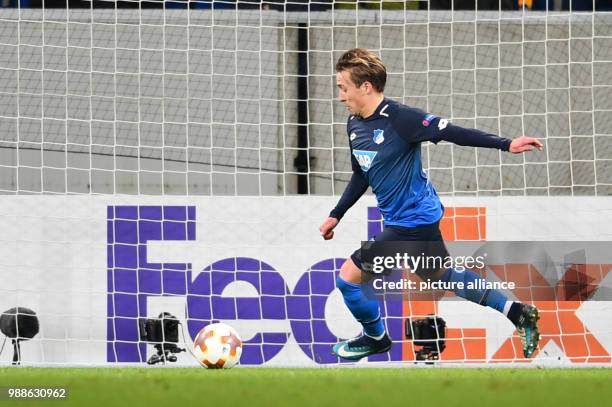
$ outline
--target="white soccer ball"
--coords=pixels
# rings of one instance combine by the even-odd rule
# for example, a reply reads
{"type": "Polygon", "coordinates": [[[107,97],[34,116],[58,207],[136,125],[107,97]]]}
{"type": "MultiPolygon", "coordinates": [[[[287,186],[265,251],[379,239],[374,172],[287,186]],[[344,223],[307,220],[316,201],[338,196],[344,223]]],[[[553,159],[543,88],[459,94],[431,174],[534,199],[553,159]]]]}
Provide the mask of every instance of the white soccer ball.
{"type": "Polygon", "coordinates": [[[242,341],[235,329],[228,325],[223,323],[213,323],[203,328],[196,336],[193,349],[194,355],[201,365],[210,369],[230,368],[234,366],[239,362],[242,351],[242,341]]]}

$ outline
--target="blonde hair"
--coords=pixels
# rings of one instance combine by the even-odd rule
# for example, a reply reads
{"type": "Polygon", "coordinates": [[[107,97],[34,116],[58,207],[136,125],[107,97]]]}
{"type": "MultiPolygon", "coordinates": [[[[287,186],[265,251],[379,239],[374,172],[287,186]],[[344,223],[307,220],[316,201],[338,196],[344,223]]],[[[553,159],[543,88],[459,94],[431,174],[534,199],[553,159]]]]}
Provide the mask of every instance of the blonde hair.
{"type": "Polygon", "coordinates": [[[349,71],[351,80],[355,85],[360,86],[366,81],[370,82],[375,90],[383,93],[386,82],[387,75],[385,67],[378,55],[363,48],[354,48],[345,52],[338,60],[336,64],[336,72],[349,71]]]}

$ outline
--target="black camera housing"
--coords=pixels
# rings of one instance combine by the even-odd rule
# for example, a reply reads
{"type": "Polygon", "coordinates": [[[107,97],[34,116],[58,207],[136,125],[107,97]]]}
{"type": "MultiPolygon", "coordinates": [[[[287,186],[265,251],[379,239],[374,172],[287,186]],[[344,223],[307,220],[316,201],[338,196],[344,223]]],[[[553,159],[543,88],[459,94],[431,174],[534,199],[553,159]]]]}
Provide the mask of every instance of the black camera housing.
{"type": "Polygon", "coordinates": [[[7,337],[11,339],[14,348],[14,352],[12,364],[18,366],[21,362],[21,353],[20,342],[25,340],[32,339],[39,331],[40,327],[38,318],[35,312],[29,308],[21,307],[14,307],[0,314],[0,331],[7,337]]]}
{"type": "Polygon", "coordinates": [[[427,361],[429,362],[439,360],[439,356],[444,350],[446,346],[445,342],[446,334],[446,322],[440,316],[430,315],[426,318],[413,320],[409,318],[405,320],[405,334],[406,338],[412,340],[414,345],[422,348],[415,350],[415,356],[417,361],[427,361]]]}
{"type": "Polygon", "coordinates": [[[176,345],[179,340],[179,329],[180,321],[174,316],[167,312],[161,312],[157,318],[139,318],[139,328],[140,340],[144,342],[153,343],[157,353],[150,357],[147,363],[152,365],[161,362],[165,363],[166,361],[173,362],[177,362],[177,357],[173,354],[186,351],[176,345]]]}

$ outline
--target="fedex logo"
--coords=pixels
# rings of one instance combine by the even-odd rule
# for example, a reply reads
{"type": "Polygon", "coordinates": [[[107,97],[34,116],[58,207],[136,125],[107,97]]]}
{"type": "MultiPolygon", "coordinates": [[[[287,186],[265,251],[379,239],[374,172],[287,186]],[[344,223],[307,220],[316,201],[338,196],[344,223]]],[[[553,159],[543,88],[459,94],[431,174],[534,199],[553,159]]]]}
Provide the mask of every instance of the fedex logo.
{"type": "MultiPolygon", "coordinates": [[[[196,211],[194,206],[110,206],[107,215],[107,261],[108,265],[107,358],[109,362],[146,362],[146,344],[139,342],[137,318],[147,316],[147,297],[152,296],[186,296],[187,330],[192,338],[206,325],[218,320],[246,319],[255,320],[268,319],[289,320],[291,332],[267,332],[258,334],[244,342],[241,364],[262,364],[276,356],[286,343],[289,335],[293,335],[303,352],[316,363],[336,363],[340,360],[330,353],[330,347],[339,340],[330,330],[325,319],[325,307],[328,296],[335,288],[335,278],[344,259],[325,259],[317,262],[305,271],[294,287],[290,290],[281,274],[271,265],[252,258],[236,258],[220,259],[204,269],[193,280],[191,264],[152,264],[147,262],[147,242],[154,240],[195,240],[196,211]],[[225,287],[236,281],[243,281],[252,285],[259,294],[258,298],[228,298],[221,295],[225,287]]],[[[402,340],[402,302],[385,304],[388,329],[394,339],[402,340]]],[[[402,348],[397,346],[389,355],[378,355],[370,360],[402,360],[402,348]]]]}
{"type": "MultiPolygon", "coordinates": [[[[294,286],[290,288],[281,274],[271,265],[254,258],[243,257],[220,259],[195,273],[190,263],[147,263],[147,242],[152,241],[196,241],[196,208],[192,206],[109,206],[107,210],[107,361],[112,362],[146,362],[146,344],[139,342],[138,318],[147,316],[147,298],[154,296],[179,296],[185,298],[188,333],[192,338],[207,324],[220,320],[289,320],[290,331],[262,332],[244,341],[242,364],[263,364],[275,357],[283,348],[291,335],[307,357],[319,364],[342,362],[330,352],[331,346],[339,340],[331,331],[325,317],[325,308],[329,295],[335,288],[335,278],[344,259],[334,258],[320,260],[305,270],[294,286]],[[256,289],[258,297],[226,297],[221,294],[227,286],[238,281],[246,282],[256,289]]],[[[551,309],[551,304],[536,304],[542,311],[543,343],[556,342],[574,362],[610,362],[610,355],[575,314],[582,301],[568,301],[551,309]],[[582,332],[583,341],[577,341],[576,332],[582,332]]],[[[414,359],[413,348],[403,337],[403,320],[409,316],[419,317],[436,312],[438,297],[427,300],[413,298],[409,301],[388,298],[381,306],[389,334],[396,344],[389,353],[370,357],[371,361],[397,361],[414,359]]],[[[447,240],[483,240],[486,236],[486,208],[448,208],[440,226],[447,240]]],[[[454,328],[449,325],[447,348],[442,355],[442,360],[486,360],[486,328],[454,328]]],[[[494,351],[491,361],[521,359],[515,334],[494,351]]],[[[369,207],[367,213],[367,239],[372,238],[382,230],[381,215],[377,208],[369,207]]],[[[526,265],[515,265],[518,274],[531,281],[538,272],[526,265]]],[[[514,294],[521,300],[530,301],[522,291],[514,294]]],[[[502,277],[505,270],[493,268],[493,272],[502,277]]],[[[591,272],[601,281],[606,273],[591,272]]],[[[546,287],[546,279],[540,278],[537,286],[546,287]]]]}

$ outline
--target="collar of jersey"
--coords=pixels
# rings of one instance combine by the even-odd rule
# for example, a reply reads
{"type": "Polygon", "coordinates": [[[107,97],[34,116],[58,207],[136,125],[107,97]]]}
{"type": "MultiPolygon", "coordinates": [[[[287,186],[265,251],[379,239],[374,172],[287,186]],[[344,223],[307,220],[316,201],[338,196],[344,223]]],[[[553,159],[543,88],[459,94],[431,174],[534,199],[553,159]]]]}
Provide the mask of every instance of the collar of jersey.
{"type": "Polygon", "coordinates": [[[376,119],[380,117],[380,112],[381,110],[385,105],[390,103],[390,99],[384,98],[383,99],[379,105],[378,105],[373,114],[372,114],[366,118],[363,118],[359,117],[360,120],[364,121],[368,121],[376,119]]]}

